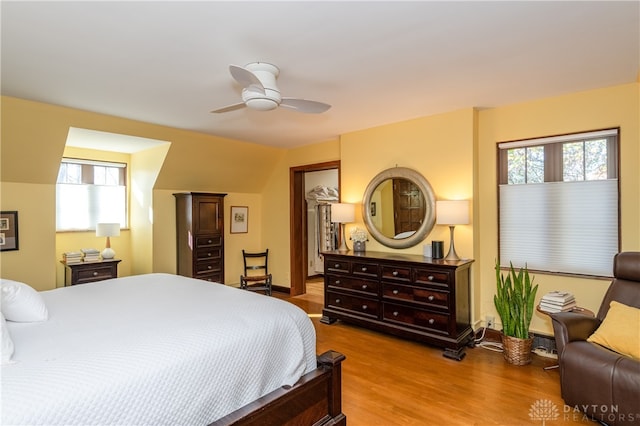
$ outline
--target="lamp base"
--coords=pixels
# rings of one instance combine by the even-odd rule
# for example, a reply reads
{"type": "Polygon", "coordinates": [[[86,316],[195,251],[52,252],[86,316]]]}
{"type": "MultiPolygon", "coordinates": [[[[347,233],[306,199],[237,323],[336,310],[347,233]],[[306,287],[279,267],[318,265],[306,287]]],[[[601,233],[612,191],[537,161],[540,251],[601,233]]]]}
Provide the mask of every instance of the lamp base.
{"type": "Polygon", "coordinates": [[[350,250],[346,243],[345,232],[345,228],[344,224],[340,223],[339,225],[341,230],[341,243],[338,249],[339,252],[344,253],[350,251],[350,250]]]}
{"type": "Polygon", "coordinates": [[[102,259],[113,259],[115,256],[115,251],[112,249],[108,247],[109,248],[105,248],[101,253],[102,259]]]}
{"type": "Polygon", "coordinates": [[[444,260],[452,261],[456,261],[460,260],[456,252],[454,244],[454,230],[455,226],[449,225],[450,231],[450,245],[448,253],[444,260]]]}

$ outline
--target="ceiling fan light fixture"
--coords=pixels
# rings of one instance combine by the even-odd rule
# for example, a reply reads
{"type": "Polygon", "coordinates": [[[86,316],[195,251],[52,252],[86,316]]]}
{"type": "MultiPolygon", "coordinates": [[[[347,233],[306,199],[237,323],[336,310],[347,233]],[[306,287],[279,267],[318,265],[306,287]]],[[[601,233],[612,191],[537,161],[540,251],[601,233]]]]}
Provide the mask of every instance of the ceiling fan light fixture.
{"type": "Polygon", "coordinates": [[[249,108],[257,110],[264,111],[272,110],[278,107],[278,103],[271,99],[265,98],[253,98],[246,101],[246,104],[249,108]]]}

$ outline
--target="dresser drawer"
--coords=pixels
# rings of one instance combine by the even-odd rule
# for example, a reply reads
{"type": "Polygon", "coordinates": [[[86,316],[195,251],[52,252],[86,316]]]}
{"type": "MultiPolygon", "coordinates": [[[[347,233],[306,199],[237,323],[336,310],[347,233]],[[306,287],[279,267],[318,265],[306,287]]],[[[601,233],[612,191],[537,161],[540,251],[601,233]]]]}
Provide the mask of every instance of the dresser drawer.
{"type": "Polygon", "coordinates": [[[213,259],[211,260],[204,260],[195,262],[195,271],[197,275],[203,274],[214,273],[219,273],[222,269],[222,263],[220,259],[213,259]]]}
{"type": "Polygon", "coordinates": [[[338,260],[330,258],[325,257],[325,268],[329,271],[333,272],[350,273],[350,262],[342,260],[338,260]]]}
{"type": "Polygon", "coordinates": [[[197,248],[195,252],[197,260],[216,259],[221,259],[222,255],[222,248],[220,247],[210,246],[212,247],[205,247],[197,248]]]}
{"type": "Polygon", "coordinates": [[[453,281],[450,272],[445,270],[423,269],[417,269],[416,267],[415,272],[415,283],[419,284],[423,284],[441,286],[448,286],[453,281]]]}
{"type": "Polygon", "coordinates": [[[401,282],[411,282],[411,268],[407,267],[399,267],[391,265],[382,265],[382,280],[389,280],[401,282]]]}
{"type": "Polygon", "coordinates": [[[383,297],[386,299],[393,299],[414,302],[428,306],[444,309],[448,309],[449,305],[449,292],[445,291],[421,287],[416,287],[390,283],[383,283],[383,297]]]}
{"type": "Polygon", "coordinates": [[[368,293],[377,297],[378,291],[378,282],[370,280],[347,277],[343,275],[327,275],[326,280],[329,288],[335,288],[351,290],[368,293]]]}
{"type": "Polygon", "coordinates": [[[329,291],[326,298],[326,306],[330,308],[355,312],[362,316],[377,318],[379,305],[377,301],[362,297],[353,296],[329,291]]]}
{"type": "Polygon", "coordinates": [[[375,263],[359,262],[352,262],[352,272],[354,276],[357,276],[373,278],[378,278],[379,274],[379,265],[375,263]]]}
{"type": "Polygon", "coordinates": [[[196,237],[196,248],[204,247],[209,246],[221,246],[222,244],[222,236],[218,235],[213,235],[215,236],[200,236],[196,237]]]}
{"type": "Polygon", "coordinates": [[[448,334],[448,330],[449,316],[445,314],[434,313],[434,312],[388,303],[383,303],[383,320],[398,323],[448,334]]]}

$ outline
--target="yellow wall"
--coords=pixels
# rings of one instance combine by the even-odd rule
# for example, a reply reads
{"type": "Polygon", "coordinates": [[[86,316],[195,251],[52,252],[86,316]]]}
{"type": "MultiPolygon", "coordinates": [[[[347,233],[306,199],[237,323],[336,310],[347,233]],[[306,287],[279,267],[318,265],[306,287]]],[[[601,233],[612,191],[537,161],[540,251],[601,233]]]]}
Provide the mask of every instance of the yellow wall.
{"type": "MultiPolygon", "coordinates": [[[[262,246],[261,194],[285,151],[281,149],[270,147],[115,117],[3,96],[1,100],[0,190],[0,207],[4,210],[19,210],[20,250],[0,253],[2,276],[31,284],[38,290],[52,289],[63,282],[60,261],[61,254],[56,252],[55,211],[55,183],[69,128],[74,127],[128,135],[171,142],[168,152],[165,147],[159,152],[134,155],[131,163],[139,162],[138,172],[150,174],[147,184],[153,179],[153,199],[133,210],[131,222],[141,226],[111,241],[118,255],[129,252],[130,258],[124,259],[119,270],[120,277],[132,273],[150,272],[152,268],[167,272],[175,272],[175,205],[171,193],[183,191],[224,192],[230,194],[225,201],[226,205],[250,205],[250,221],[257,224],[248,235],[228,237],[228,242],[233,251],[235,243],[262,246]],[[158,173],[151,165],[163,158],[162,167],[158,173]],[[32,267],[35,258],[39,268],[32,267]],[[153,217],[147,217],[151,208],[153,217]]],[[[227,281],[240,274],[241,265],[235,262],[235,256],[231,256],[227,268],[227,281]]],[[[96,239],[89,233],[79,233],[68,246],[77,249],[79,244],[96,239]]]]}
{"type": "MultiPolygon", "coordinates": [[[[476,197],[480,214],[474,215],[477,221],[475,278],[480,281],[480,309],[475,319],[484,319],[485,314],[496,315],[493,303],[495,274],[493,268],[497,253],[497,213],[496,143],[505,141],[616,127],[620,126],[621,238],[621,250],[640,250],[640,136],[639,131],[640,101],[638,84],[628,84],[480,111],[478,133],[478,155],[475,161],[479,171],[476,197]]],[[[581,306],[596,311],[609,284],[608,280],[561,277],[553,275],[535,274],[535,282],[539,283],[538,299],[548,291],[559,289],[572,292],[581,306]]],[[[547,316],[535,312],[531,330],[552,334],[551,322],[547,316]]]]}
{"type": "MultiPolygon", "coordinates": [[[[78,127],[170,141],[171,145],[154,186],[151,203],[150,232],[152,259],[132,257],[131,271],[149,269],[159,272],[175,272],[175,205],[172,193],[184,191],[228,192],[225,202],[226,282],[235,284],[242,267],[241,250],[268,247],[271,253],[270,264],[277,286],[290,286],[289,243],[289,175],[291,167],[336,160],[341,160],[341,190],[343,201],[361,203],[367,183],[380,171],[397,166],[412,168],[426,177],[439,199],[472,199],[472,224],[456,227],[456,249],[461,256],[475,259],[472,269],[472,306],[474,325],[479,325],[486,315],[496,315],[492,300],[495,289],[493,264],[497,256],[497,215],[496,142],[621,126],[621,237],[623,250],[640,250],[640,139],[639,118],[640,83],[634,83],[484,110],[470,108],[344,134],[334,140],[289,150],[278,149],[70,109],[3,97],[0,202],[3,210],[20,210],[20,251],[0,253],[3,276],[28,282],[38,289],[54,288],[56,279],[55,236],[55,179],[69,126],[78,127]],[[249,206],[249,233],[229,235],[229,212],[232,205],[249,206]],[[34,259],[38,259],[39,268],[32,268],[34,259]]],[[[536,280],[540,285],[539,296],[553,289],[565,289],[575,293],[579,303],[589,309],[596,310],[609,281],[536,274],[536,280]]],[[[535,314],[532,330],[551,334],[551,326],[547,317],[535,314]]],[[[436,226],[424,243],[434,239],[449,240],[448,227],[436,226]]],[[[346,228],[363,227],[361,212],[357,209],[356,222],[346,228]]],[[[368,250],[392,251],[370,240],[368,250]]],[[[127,244],[125,235],[112,241],[117,252],[119,243],[127,244]]],[[[401,251],[422,254],[420,245],[401,251]]]]}

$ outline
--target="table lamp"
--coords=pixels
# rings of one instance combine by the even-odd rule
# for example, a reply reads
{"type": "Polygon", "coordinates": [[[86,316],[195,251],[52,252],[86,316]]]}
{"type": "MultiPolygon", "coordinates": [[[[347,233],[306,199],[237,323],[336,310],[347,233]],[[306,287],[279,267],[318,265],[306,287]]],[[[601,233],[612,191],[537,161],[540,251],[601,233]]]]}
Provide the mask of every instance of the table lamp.
{"type": "Polygon", "coordinates": [[[456,252],[454,244],[454,231],[455,225],[469,224],[469,200],[449,200],[447,201],[436,201],[436,223],[439,225],[448,225],[450,229],[450,245],[448,253],[444,259],[455,261],[460,260],[456,252]]]}
{"type": "Polygon", "coordinates": [[[106,237],[106,246],[101,255],[103,259],[113,259],[115,256],[115,251],[111,249],[110,242],[110,237],[120,235],[120,223],[98,223],[96,226],[96,237],[106,237]]]}
{"type": "Polygon", "coordinates": [[[346,203],[331,203],[331,220],[333,223],[337,223],[340,228],[341,236],[341,244],[337,251],[344,252],[350,251],[346,243],[345,230],[344,224],[354,222],[355,218],[355,205],[346,203]]]}

